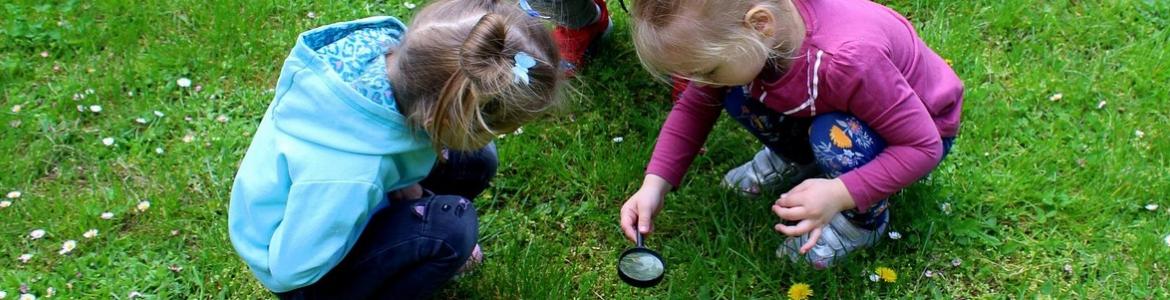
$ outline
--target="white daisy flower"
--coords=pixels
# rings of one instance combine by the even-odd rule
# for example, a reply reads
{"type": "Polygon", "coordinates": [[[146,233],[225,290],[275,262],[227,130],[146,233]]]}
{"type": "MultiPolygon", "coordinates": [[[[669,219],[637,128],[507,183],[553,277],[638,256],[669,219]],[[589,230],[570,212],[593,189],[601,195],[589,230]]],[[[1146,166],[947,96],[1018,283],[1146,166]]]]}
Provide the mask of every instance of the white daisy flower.
{"type": "Polygon", "coordinates": [[[165,153],[164,149],[160,147],[154,149],[155,153],[160,155],[165,153]]]}
{"type": "Polygon", "coordinates": [[[142,201],[137,204],[136,209],[140,212],[144,212],[150,208],[152,204],[148,201],[142,201]]]}
{"type": "Polygon", "coordinates": [[[1167,235],[1164,239],[1165,244],[1169,247],[1170,247],[1170,235],[1167,235]]]}
{"type": "Polygon", "coordinates": [[[53,297],[55,294],[55,289],[52,287],[48,287],[47,289],[46,287],[46,292],[44,297],[47,298],[53,297]]]}
{"type": "Polygon", "coordinates": [[[1052,95],[1051,95],[1049,99],[1051,101],[1058,101],[1062,99],[1063,98],[1063,94],[1061,93],[1057,93],[1052,95]]]}
{"type": "Polygon", "coordinates": [[[77,105],[76,108],[79,112],[85,112],[86,109],[84,105],[77,105]]]}
{"type": "Polygon", "coordinates": [[[410,10],[413,10],[415,7],[416,9],[416,4],[415,4],[411,2],[406,2],[402,4],[404,7],[410,10]]]}
{"type": "Polygon", "coordinates": [[[189,143],[193,142],[195,138],[193,134],[191,133],[187,133],[182,139],[183,142],[185,143],[189,143]]]}
{"type": "Polygon", "coordinates": [[[91,239],[97,236],[98,234],[98,230],[96,229],[91,229],[87,231],[83,234],[83,236],[84,238],[91,239]]]}
{"type": "Polygon", "coordinates": [[[128,298],[131,299],[139,298],[143,297],[143,295],[137,291],[133,291],[128,294],[128,298]]]}
{"type": "Polygon", "coordinates": [[[111,212],[104,212],[100,214],[100,218],[105,220],[109,220],[113,218],[114,216],[115,215],[111,212]]]}
{"type": "Polygon", "coordinates": [[[76,101],[83,99],[86,97],[84,94],[80,93],[75,93],[74,95],[73,93],[72,99],[76,101]]]}
{"type": "Polygon", "coordinates": [[[899,232],[895,231],[890,231],[888,234],[890,239],[894,240],[898,240],[902,238],[902,236],[899,232]]]}
{"type": "Polygon", "coordinates": [[[88,95],[91,95],[95,93],[95,90],[91,88],[87,88],[84,92],[88,95]]]}
{"type": "Polygon", "coordinates": [[[64,255],[69,253],[75,249],[78,243],[74,240],[68,240],[63,243],[63,244],[60,251],[58,252],[60,255],[64,255]]]}
{"type": "Polygon", "coordinates": [[[42,58],[46,58],[49,57],[49,52],[47,51],[42,51],[40,54],[40,55],[42,58]]]}
{"type": "Polygon", "coordinates": [[[513,134],[514,135],[520,135],[524,133],[524,131],[522,127],[518,127],[513,134]]]}
{"type": "Polygon", "coordinates": [[[41,229],[32,230],[29,234],[30,239],[34,240],[39,239],[45,236],[46,232],[45,230],[41,229]]]}
{"type": "Polygon", "coordinates": [[[14,199],[19,198],[23,195],[21,191],[12,191],[8,193],[7,193],[6,197],[10,199],[14,199]]]}
{"type": "Polygon", "coordinates": [[[18,259],[21,263],[28,263],[33,257],[33,255],[31,254],[26,253],[19,256],[18,259]]]}
{"type": "Polygon", "coordinates": [[[186,88],[191,86],[192,82],[191,80],[185,77],[181,77],[183,78],[179,78],[176,82],[178,86],[182,88],[186,88]]]}
{"type": "Polygon", "coordinates": [[[1150,203],[1152,204],[1148,204],[1144,207],[1149,211],[1156,211],[1159,207],[1159,205],[1158,204],[1150,203]]]}
{"type": "Polygon", "coordinates": [[[620,137],[620,136],[612,139],[612,142],[615,143],[622,143],[624,141],[624,137],[620,137]]]}
{"type": "Polygon", "coordinates": [[[29,294],[21,294],[21,297],[20,295],[19,300],[36,300],[37,298],[36,296],[29,294]]]}
{"type": "Polygon", "coordinates": [[[153,112],[154,115],[161,118],[162,117],[164,116],[164,113],[160,111],[157,111],[157,110],[153,112]]]}
{"type": "Polygon", "coordinates": [[[928,278],[932,278],[934,276],[934,272],[930,270],[926,270],[923,275],[928,278]]]}
{"type": "Polygon", "coordinates": [[[7,297],[7,293],[3,291],[0,291],[0,299],[5,299],[7,297]]]}
{"type": "Polygon", "coordinates": [[[868,277],[871,282],[877,282],[880,280],[880,276],[877,274],[870,274],[868,277]]]}
{"type": "Polygon", "coordinates": [[[6,200],[2,201],[0,201],[0,208],[6,208],[11,206],[12,205],[12,201],[6,200]]]}
{"type": "Polygon", "coordinates": [[[951,263],[953,267],[958,267],[962,264],[962,260],[959,258],[954,258],[951,263]]]}
{"type": "Polygon", "coordinates": [[[95,113],[99,113],[103,110],[102,106],[98,105],[90,105],[89,108],[90,111],[95,113]]]}
{"type": "Polygon", "coordinates": [[[14,105],[11,110],[14,113],[19,113],[22,109],[22,105],[14,105]]]}
{"type": "Polygon", "coordinates": [[[107,137],[102,139],[102,143],[106,146],[111,146],[115,143],[115,139],[111,137],[107,137]]]}
{"type": "Polygon", "coordinates": [[[315,19],[319,16],[314,12],[310,11],[311,12],[308,12],[306,16],[310,19],[315,19]]]}
{"type": "Polygon", "coordinates": [[[218,117],[217,115],[216,121],[222,123],[226,123],[230,120],[229,119],[226,115],[219,115],[218,117]]]}
{"type": "Polygon", "coordinates": [[[1063,266],[1063,270],[1067,273],[1072,273],[1074,270],[1072,265],[1070,264],[1066,264],[1063,266]]]}
{"type": "Polygon", "coordinates": [[[1103,100],[1104,101],[1100,101],[1097,106],[1097,109],[1103,109],[1107,104],[1107,102],[1103,100]]]}
{"type": "Polygon", "coordinates": [[[945,202],[941,204],[940,205],[940,210],[946,215],[950,215],[952,210],[952,207],[950,203],[949,202],[945,202]]]}
{"type": "Polygon", "coordinates": [[[1136,138],[1142,138],[1146,135],[1145,134],[1143,131],[1139,130],[1135,130],[1135,132],[1134,133],[1136,138]]]}
{"type": "Polygon", "coordinates": [[[148,121],[144,118],[138,117],[140,118],[136,118],[134,121],[139,124],[146,124],[147,122],[148,121]]]}

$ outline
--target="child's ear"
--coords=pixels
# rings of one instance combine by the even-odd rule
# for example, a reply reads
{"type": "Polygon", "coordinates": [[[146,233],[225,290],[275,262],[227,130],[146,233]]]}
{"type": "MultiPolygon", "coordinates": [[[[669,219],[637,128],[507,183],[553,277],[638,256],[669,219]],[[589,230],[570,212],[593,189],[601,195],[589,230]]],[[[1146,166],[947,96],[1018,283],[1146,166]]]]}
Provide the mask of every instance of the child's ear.
{"type": "Polygon", "coordinates": [[[776,30],[774,22],[775,20],[775,16],[772,11],[765,7],[764,6],[756,5],[746,13],[744,21],[746,26],[762,34],[766,37],[771,37],[775,34],[776,30]]]}

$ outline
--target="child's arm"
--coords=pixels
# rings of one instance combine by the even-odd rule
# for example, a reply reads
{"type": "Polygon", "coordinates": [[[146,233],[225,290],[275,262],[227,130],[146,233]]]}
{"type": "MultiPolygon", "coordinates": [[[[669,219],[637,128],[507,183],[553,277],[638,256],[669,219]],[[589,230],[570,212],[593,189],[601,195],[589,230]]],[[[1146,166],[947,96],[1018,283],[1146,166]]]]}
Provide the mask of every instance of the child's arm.
{"type": "Polygon", "coordinates": [[[841,211],[853,208],[865,211],[873,204],[908,186],[932,170],[942,158],[942,145],[939,131],[925,105],[884,51],[878,48],[861,49],[854,47],[842,52],[833,65],[826,73],[826,84],[837,85],[832,90],[846,92],[831,96],[849,100],[846,107],[836,108],[847,111],[866,123],[886,141],[887,148],[870,162],[835,179],[827,180],[808,180],[781,197],[773,207],[774,212],[784,220],[803,220],[794,226],[776,224],[776,230],[790,236],[797,236],[812,232],[810,239],[801,249],[802,253],[808,251],[819,237],[819,229],[841,211]]]}
{"type": "Polygon", "coordinates": [[[279,284],[270,288],[290,290],[302,287],[321,278],[342,260],[370,217],[372,209],[385,197],[383,191],[373,184],[362,182],[344,182],[332,181],[297,183],[292,185],[284,211],[284,217],[271,239],[268,254],[268,264],[273,281],[279,284]]]}
{"type": "Polygon", "coordinates": [[[686,172],[705,142],[716,121],[722,109],[721,98],[727,92],[727,88],[704,86],[691,83],[683,93],[672,109],[661,129],[649,164],[645,173],[656,175],[675,187],[679,186],[686,172]]]}
{"type": "Polygon", "coordinates": [[[652,219],[661,209],[665,194],[677,186],[705,141],[722,109],[717,97],[726,92],[726,88],[704,87],[691,84],[676,103],[661,130],[641,188],[623,204],[619,221],[624,232],[631,241],[635,240],[635,230],[647,234],[653,231],[652,219]]]}
{"type": "Polygon", "coordinates": [[[943,150],[940,132],[925,104],[911,87],[902,73],[883,52],[874,49],[860,60],[861,64],[854,66],[859,77],[855,83],[854,94],[849,97],[848,111],[867,124],[886,141],[887,148],[870,162],[839,177],[860,210],[866,210],[874,203],[890,196],[928,174],[941,161],[943,150]]]}

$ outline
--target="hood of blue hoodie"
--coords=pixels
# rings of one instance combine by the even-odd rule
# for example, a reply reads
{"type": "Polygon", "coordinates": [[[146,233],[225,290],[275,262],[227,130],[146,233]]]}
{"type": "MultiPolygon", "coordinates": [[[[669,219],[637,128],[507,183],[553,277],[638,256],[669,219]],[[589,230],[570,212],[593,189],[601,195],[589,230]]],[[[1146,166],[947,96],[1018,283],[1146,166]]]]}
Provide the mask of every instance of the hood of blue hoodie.
{"type": "Polygon", "coordinates": [[[379,155],[408,152],[432,147],[428,136],[420,129],[413,127],[397,109],[388,80],[373,84],[355,84],[362,76],[353,72],[371,74],[378,72],[385,76],[385,53],[400,43],[406,30],[405,25],[393,17],[372,17],[323,27],[302,33],[283,67],[276,89],[276,100],[273,106],[273,120],[276,128],[288,135],[337,150],[360,154],[379,155]],[[366,57],[371,59],[357,59],[339,60],[334,57],[366,57]],[[378,49],[379,53],[370,53],[371,49],[378,49]],[[364,38],[353,38],[360,33],[364,38]]]}

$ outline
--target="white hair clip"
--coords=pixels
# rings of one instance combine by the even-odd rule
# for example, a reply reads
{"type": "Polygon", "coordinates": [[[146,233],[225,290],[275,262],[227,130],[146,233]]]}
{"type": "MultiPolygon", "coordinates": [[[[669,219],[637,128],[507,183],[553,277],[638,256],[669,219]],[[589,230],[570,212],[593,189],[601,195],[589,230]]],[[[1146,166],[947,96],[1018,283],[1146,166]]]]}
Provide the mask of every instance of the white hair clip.
{"type": "Polygon", "coordinates": [[[515,56],[515,65],[512,69],[514,76],[513,83],[518,83],[522,82],[526,85],[530,84],[529,69],[535,66],[536,62],[534,58],[525,52],[518,52],[515,56]]]}

